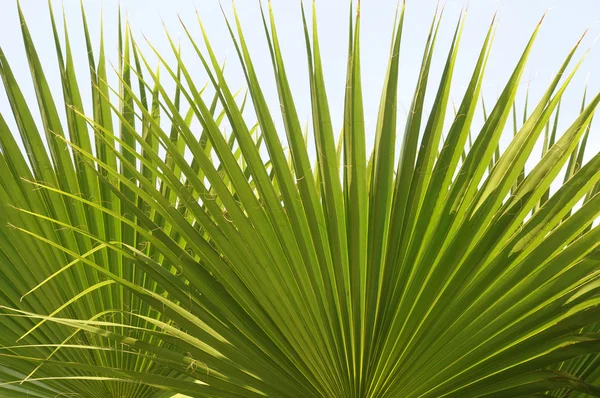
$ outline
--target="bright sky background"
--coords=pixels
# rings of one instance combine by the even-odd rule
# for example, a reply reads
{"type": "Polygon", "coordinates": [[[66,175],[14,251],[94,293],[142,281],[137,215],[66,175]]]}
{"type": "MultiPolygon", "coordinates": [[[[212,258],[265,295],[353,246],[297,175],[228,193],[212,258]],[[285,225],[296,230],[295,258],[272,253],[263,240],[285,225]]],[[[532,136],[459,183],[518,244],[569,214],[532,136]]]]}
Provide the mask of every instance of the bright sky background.
{"type": "MultiPolygon", "coordinates": [[[[460,11],[468,4],[467,21],[459,53],[452,92],[456,102],[460,101],[493,14],[498,12],[500,22],[486,75],[483,93],[489,109],[505,84],[531,33],[546,10],[548,14],[533,51],[522,83],[518,105],[522,109],[525,90],[530,85],[530,111],[564,58],[587,27],[589,31],[576,58],[580,57],[588,47],[593,47],[563,100],[561,132],[574,120],[580,107],[584,87],[589,74],[589,96],[595,95],[600,89],[600,45],[592,46],[600,31],[600,0],[447,0],[430,85],[436,87],[460,11]]],[[[244,82],[217,0],[102,0],[83,0],[96,47],[99,41],[100,14],[103,9],[106,46],[110,60],[116,60],[117,11],[119,3],[127,14],[135,37],[152,60],[151,53],[144,40],[144,36],[169,59],[173,59],[161,23],[162,19],[174,38],[182,37],[182,53],[201,84],[206,81],[178,19],[179,15],[199,39],[199,32],[194,13],[197,8],[206,26],[219,58],[228,60],[226,72],[233,88],[243,88],[244,82]]],[[[372,141],[383,78],[387,62],[396,0],[364,0],[362,6],[362,67],[367,129],[372,141]]],[[[330,100],[336,129],[341,125],[347,46],[348,0],[318,0],[320,33],[330,100]]],[[[309,98],[299,0],[273,0],[280,37],[301,118],[309,119],[309,98]]],[[[408,109],[413,94],[426,36],[436,5],[436,0],[408,0],[401,54],[400,105],[408,109]]],[[[237,6],[255,63],[273,109],[277,108],[278,103],[257,0],[237,0],[237,6]]],[[[22,43],[15,0],[0,0],[0,44],[34,108],[35,98],[22,43]]],[[[61,99],[59,77],[47,6],[44,0],[20,0],[54,93],[61,99]]],[[[79,0],[50,0],[59,16],[62,3],[65,10],[77,68],[81,73],[81,86],[89,105],[89,84],[86,80],[87,61],[80,20],[79,0]]],[[[600,149],[599,126],[592,129],[587,158],[600,149]]],[[[11,111],[0,87],[0,112],[7,116],[11,111]]],[[[229,1],[222,1],[226,14],[232,16],[232,7],[229,1]]],[[[399,128],[402,132],[406,113],[401,107],[399,128]]],[[[503,141],[504,147],[509,137],[508,133],[503,141]]]]}

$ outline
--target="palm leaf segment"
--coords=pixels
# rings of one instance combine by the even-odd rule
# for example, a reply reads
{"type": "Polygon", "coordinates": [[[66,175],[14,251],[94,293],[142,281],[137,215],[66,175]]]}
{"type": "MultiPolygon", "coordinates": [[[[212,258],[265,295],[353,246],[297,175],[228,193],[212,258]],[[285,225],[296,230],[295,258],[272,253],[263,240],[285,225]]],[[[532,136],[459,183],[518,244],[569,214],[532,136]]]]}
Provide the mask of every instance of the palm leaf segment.
{"type": "Polygon", "coordinates": [[[0,303],[2,307],[0,342],[0,395],[14,397],[166,397],[178,392],[193,397],[499,397],[533,396],[551,391],[552,397],[599,395],[599,299],[600,229],[592,224],[600,212],[600,154],[581,164],[598,95],[584,102],[579,115],[565,131],[557,131],[560,99],[579,64],[568,69],[578,45],[571,51],[538,103],[518,123],[515,112],[513,140],[502,152],[499,148],[538,26],[502,92],[480,126],[473,122],[495,25],[486,34],[466,92],[454,114],[448,114],[450,88],[464,20],[461,15],[430,110],[424,104],[441,16],[435,15],[423,56],[421,70],[403,134],[397,135],[399,55],[405,6],[398,9],[372,151],[366,148],[360,65],[360,13],[351,11],[348,65],[341,139],[336,140],[326,91],[316,23],[309,24],[303,11],[310,86],[311,129],[303,128],[292,94],[271,9],[262,15],[282,112],[269,110],[237,17],[228,26],[247,81],[246,95],[233,92],[202,28],[184,27],[195,53],[209,77],[208,85],[200,87],[172,41],[173,67],[157,51],[161,72],[150,65],[125,25],[119,29],[118,89],[108,85],[104,44],[94,53],[83,12],[84,32],[88,48],[93,110],[85,112],[67,31],[62,39],[51,14],[65,107],[52,94],[21,11],[22,33],[39,107],[27,102],[4,54],[0,51],[0,73],[13,113],[0,116],[0,303]],[[538,162],[530,159],[534,145],[543,138],[543,156],[538,162]],[[565,164],[569,167],[558,190],[549,190],[565,164]],[[313,131],[315,151],[309,149],[308,131],[313,131]],[[283,118],[283,130],[276,128],[275,116],[283,118]],[[175,85],[175,95],[165,88],[165,81],[175,85]],[[15,118],[16,128],[10,128],[6,118],[15,118]]]}

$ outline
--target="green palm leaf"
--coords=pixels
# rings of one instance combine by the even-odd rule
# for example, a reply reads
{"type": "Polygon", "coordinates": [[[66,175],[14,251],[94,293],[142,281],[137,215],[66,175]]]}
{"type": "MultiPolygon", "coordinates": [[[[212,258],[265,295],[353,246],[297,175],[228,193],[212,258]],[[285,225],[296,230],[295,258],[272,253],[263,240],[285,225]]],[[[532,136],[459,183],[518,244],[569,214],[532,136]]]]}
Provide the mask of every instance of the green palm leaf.
{"type": "Polygon", "coordinates": [[[600,215],[600,153],[583,163],[590,127],[600,96],[584,95],[581,111],[563,132],[557,125],[562,98],[583,59],[571,67],[580,42],[574,46],[537,103],[528,90],[519,128],[515,97],[540,25],[536,28],[496,103],[486,109],[480,94],[497,23],[491,22],[465,93],[452,114],[448,113],[452,81],[466,14],[459,17],[438,85],[432,87],[431,67],[443,14],[434,15],[403,136],[398,136],[397,100],[405,6],[398,6],[372,149],[368,147],[364,119],[360,49],[360,4],[350,11],[348,58],[342,125],[334,128],[325,84],[314,2],[311,23],[301,7],[308,65],[312,126],[303,127],[284,61],[272,6],[260,8],[281,110],[270,109],[237,13],[226,23],[246,80],[245,94],[230,86],[201,22],[183,29],[209,81],[202,86],[167,32],[174,63],[150,45],[151,54],[143,54],[127,23],[119,25],[118,85],[110,86],[103,40],[95,53],[83,8],[82,16],[92,87],[92,110],[85,109],[66,26],[62,40],[50,9],[60,77],[49,76],[39,59],[21,9],[19,16],[38,107],[27,101],[4,53],[0,49],[0,73],[11,109],[0,118],[0,397],[168,397],[178,394],[193,397],[571,397],[600,396],[600,228],[593,223],[600,215]],[[65,119],[47,81],[61,79],[65,119]],[[514,137],[503,151],[498,142],[507,129],[514,137]],[[473,120],[480,102],[486,117],[481,127],[473,120]],[[532,159],[533,148],[543,139],[542,159],[532,159]],[[312,130],[316,151],[311,152],[307,136],[312,130]],[[434,90],[434,102],[428,109],[424,99],[434,90]],[[159,67],[150,64],[149,56],[158,57],[159,67]],[[9,128],[8,118],[16,120],[16,131],[9,128]],[[34,121],[39,111],[41,128],[34,121]]]}

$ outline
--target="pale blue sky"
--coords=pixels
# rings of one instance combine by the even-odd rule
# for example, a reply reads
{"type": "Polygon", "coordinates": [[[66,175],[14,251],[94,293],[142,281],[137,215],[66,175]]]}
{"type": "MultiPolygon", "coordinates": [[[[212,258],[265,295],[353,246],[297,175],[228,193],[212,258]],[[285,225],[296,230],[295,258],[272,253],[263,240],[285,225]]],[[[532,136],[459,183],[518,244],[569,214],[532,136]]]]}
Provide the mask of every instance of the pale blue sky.
{"type": "MultiPolygon", "coordinates": [[[[538,98],[570,49],[587,27],[589,32],[582,44],[578,57],[589,47],[593,47],[567,93],[563,106],[562,127],[571,123],[579,110],[583,90],[588,74],[590,95],[595,95],[600,87],[600,46],[592,44],[600,33],[600,0],[473,0],[468,3],[467,21],[459,54],[452,92],[455,99],[459,102],[473,67],[485,34],[494,13],[498,11],[500,22],[486,75],[483,93],[490,107],[505,83],[535,26],[545,11],[549,10],[525,73],[519,100],[522,105],[525,88],[530,84],[532,101],[538,98]]],[[[171,53],[161,24],[161,18],[173,36],[185,39],[178,15],[198,34],[194,11],[198,9],[220,58],[228,58],[227,73],[234,87],[241,88],[244,84],[217,0],[84,0],[94,43],[98,45],[100,13],[104,9],[106,44],[110,59],[116,60],[116,28],[118,3],[127,13],[135,36],[140,43],[144,41],[142,33],[160,52],[171,53]]],[[[364,0],[362,6],[362,67],[367,127],[372,136],[387,59],[396,0],[364,0]]],[[[336,126],[340,125],[345,77],[347,42],[348,0],[319,0],[318,4],[320,33],[330,100],[336,126]]],[[[298,0],[273,0],[284,53],[301,117],[308,118],[309,112],[305,54],[298,0]]],[[[433,0],[408,0],[401,54],[400,104],[408,108],[412,97],[427,31],[437,2],[433,0]]],[[[0,43],[28,97],[35,101],[21,39],[15,0],[0,0],[0,43]]],[[[265,43],[257,0],[237,0],[237,5],[256,65],[274,110],[277,104],[270,61],[265,43]]],[[[61,96],[46,0],[20,0],[55,94],[61,96]]],[[[75,57],[83,79],[88,69],[79,14],[79,0],[51,0],[56,13],[64,3],[75,57]]],[[[464,0],[448,0],[430,85],[435,87],[459,13],[467,4],[464,0]]],[[[200,83],[205,79],[200,66],[192,55],[190,47],[184,39],[182,45],[184,56],[190,63],[200,83]]],[[[591,133],[588,157],[600,149],[599,126],[591,133]]],[[[6,115],[11,111],[0,87],[0,112],[6,115]]],[[[89,99],[89,83],[81,81],[84,94],[89,99]]],[[[226,14],[231,15],[230,1],[222,1],[226,14]]],[[[404,112],[401,108],[399,126],[403,128],[404,112]]]]}

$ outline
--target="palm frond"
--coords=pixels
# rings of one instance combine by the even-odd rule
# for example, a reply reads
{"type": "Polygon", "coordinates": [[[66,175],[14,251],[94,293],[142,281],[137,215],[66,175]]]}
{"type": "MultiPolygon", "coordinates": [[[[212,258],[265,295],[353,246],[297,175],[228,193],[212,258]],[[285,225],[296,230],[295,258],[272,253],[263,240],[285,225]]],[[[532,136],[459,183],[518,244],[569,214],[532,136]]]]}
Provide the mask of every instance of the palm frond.
{"type": "Polygon", "coordinates": [[[119,13],[119,62],[110,73],[102,39],[96,53],[82,6],[83,33],[88,51],[92,109],[86,109],[65,20],[62,39],[51,6],[50,13],[60,76],[50,76],[40,60],[21,9],[18,13],[38,107],[27,101],[4,53],[0,49],[0,73],[11,108],[0,117],[0,396],[16,397],[168,397],[178,393],[191,397],[571,397],[600,396],[600,228],[594,223],[600,215],[600,153],[583,162],[593,118],[600,96],[585,93],[579,115],[561,132],[558,121],[562,98],[584,57],[577,61],[578,41],[539,100],[527,92],[522,112],[516,101],[521,79],[541,24],[537,26],[497,100],[486,108],[480,93],[496,29],[495,19],[484,37],[464,95],[450,114],[450,95],[466,14],[459,16],[439,82],[434,86],[431,67],[442,22],[442,11],[433,16],[406,125],[398,126],[398,90],[405,7],[398,7],[375,131],[369,132],[364,121],[360,49],[360,4],[350,11],[347,72],[342,126],[334,126],[324,77],[315,6],[301,9],[309,76],[311,127],[304,127],[284,60],[271,4],[260,10],[281,109],[271,110],[257,69],[264,64],[251,55],[238,15],[225,21],[247,84],[241,91],[231,87],[200,19],[197,26],[183,25],[185,36],[209,81],[199,83],[196,71],[184,62],[181,48],[166,32],[172,53],[168,55],[149,45],[150,53],[144,53],[119,13]],[[49,88],[50,79],[60,79],[65,109],[49,88]],[[513,138],[504,150],[498,143],[507,131],[513,138]],[[480,126],[474,116],[481,106],[485,118],[480,126]],[[115,86],[107,83],[111,72],[119,79],[115,86]],[[542,146],[542,157],[534,160],[535,147],[542,146]],[[375,136],[373,148],[367,145],[368,133],[375,136]],[[313,135],[315,151],[310,150],[309,131],[313,135]]]}

